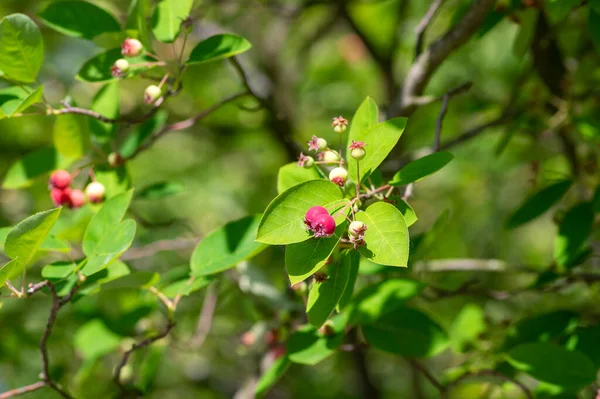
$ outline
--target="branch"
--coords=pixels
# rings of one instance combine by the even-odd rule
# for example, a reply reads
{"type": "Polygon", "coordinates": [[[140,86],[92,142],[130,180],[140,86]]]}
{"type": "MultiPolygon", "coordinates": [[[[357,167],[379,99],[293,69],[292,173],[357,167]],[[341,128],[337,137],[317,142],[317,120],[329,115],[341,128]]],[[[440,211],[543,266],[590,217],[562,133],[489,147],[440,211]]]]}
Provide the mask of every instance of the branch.
{"type": "Polygon", "coordinates": [[[445,150],[470,140],[480,135],[487,129],[491,127],[498,126],[505,124],[511,120],[517,113],[511,110],[504,113],[499,117],[491,121],[475,127],[469,130],[441,145],[439,149],[441,150],[445,150]]]}
{"type": "Polygon", "coordinates": [[[421,54],[423,45],[424,35],[426,30],[433,20],[444,0],[433,0],[433,1],[426,13],[421,20],[415,29],[417,37],[415,48],[415,59],[421,54]]]}
{"type": "Polygon", "coordinates": [[[8,391],[4,392],[5,393],[0,394],[0,399],[6,399],[15,397],[36,391],[37,390],[47,386],[46,382],[40,381],[35,383],[25,386],[8,391]]]}
{"type": "Polygon", "coordinates": [[[408,116],[415,110],[418,104],[415,103],[415,98],[421,96],[432,75],[441,64],[449,55],[468,41],[471,36],[475,33],[495,4],[495,0],[477,0],[468,11],[460,23],[431,45],[416,58],[407,75],[397,104],[391,112],[395,115],[408,116]]]}
{"type": "Polygon", "coordinates": [[[407,359],[411,365],[413,367],[426,377],[426,379],[441,393],[443,393],[445,389],[443,385],[431,374],[427,368],[426,368],[416,360],[412,359],[407,359]]]}
{"type": "Polygon", "coordinates": [[[433,151],[436,152],[439,150],[440,146],[441,135],[442,129],[443,120],[447,112],[448,107],[449,97],[447,93],[443,99],[442,105],[438,116],[436,120],[436,128],[434,140],[433,151]]]}

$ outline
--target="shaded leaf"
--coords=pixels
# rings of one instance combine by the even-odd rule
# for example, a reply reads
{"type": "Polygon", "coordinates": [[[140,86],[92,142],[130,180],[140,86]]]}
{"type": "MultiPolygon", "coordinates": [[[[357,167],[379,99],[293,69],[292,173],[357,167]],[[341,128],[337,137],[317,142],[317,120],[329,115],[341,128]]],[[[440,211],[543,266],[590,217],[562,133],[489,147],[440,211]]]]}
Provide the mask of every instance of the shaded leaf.
{"type": "Polygon", "coordinates": [[[260,398],[264,396],[268,392],[270,388],[274,386],[277,382],[285,373],[288,369],[291,363],[287,356],[282,356],[273,362],[269,368],[263,373],[259,379],[256,384],[255,391],[255,397],[260,398]]]}
{"type": "Polygon", "coordinates": [[[75,348],[82,357],[87,360],[99,358],[117,350],[120,347],[121,337],[108,329],[102,320],[98,319],[93,319],[82,326],[75,332],[73,340],[75,348]]]}
{"type": "Polygon", "coordinates": [[[349,270],[348,281],[345,288],[343,293],[338,303],[337,308],[338,312],[345,308],[346,306],[351,300],[353,294],[356,281],[358,276],[360,261],[360,256],[358,252],[354,251],[347,251],[342,253],[341,263],[347,263],[349,270]]]}
{"type": "Polygon", "coordinates": [[[521,320],[512,327],[509,331],[503,347],[504,351],[520,344],[534,341],[543,342],[547,342],[561,336],[576,327],[579,317],[577,313],[570,311],[563,311],[561,310],[533,316],[521,320]]]}
{"type": "Polygon", "coordinates": [[[43,86],[39,86],[34,90],[25,86],[13,86],[4,89],[0,89],[0,119],[4,117],[11,117],[24,111],[34,104],[42,102],[43,94],[43,86]]]}
{"type": "Polygon", "coordinates": [[[166,43],[171,43],[176,39],[179,34],[182,22],[189,16],[193,4],[193,0],[163,0],[158,3],[151,20],[152,30],[156,38],[160,41],[166,43]]]}
{"type": "MultiPolygon", "coordinates": [[[[91,109],[107,118],[115,119],[119,117],[120,103],[119,83],[115,81],[105,85],[97,92],[92,101],[91,109]]],[[[88,118],[90,130],[93,138],[100,143],[105,143],[113,139],[117,128],[117,124],[105,123],[93,118],[88,118]]]]}
{"type": "Polygon", "coordinates": [[[48,174],[54,170],[67,168],[73,161],[73,159],[64,157],[53,148],[44,148],[30,153],[23,158],[15,162],[10,168],[6,174],[1,188],[10,189],[19,189],[28,187],[32,185],[35,179],[44,175],[48,174]]]}
{"type": "Polygon", "coordinates": [[[333,354],[342,343],[344,334],[339,331],[332,335],[324,335],[320,333],[312,326],[306,325],[295,331],[291,334],[287,343],[287,351],[289,359],[293,362],[308,365],[315,365],[333,354]]]}
{"type": "Polygon", "coordinates": [[[137,30],[139,34],[139,39],[147,50],[152,50],[152,39],[150,29],[148,25],[147,17],[149,8],[148,4],[148,0],[133,0],[130,5],[126,26],[128,28],[137,30]]]}
{"type": "Polygon", "coordinates": [[[185,191],[186,187],[184,183],[180,181],[168,181],[162,182],[155,183],[140,190],[136,197],[139,199],[157,199],[166,197],[174,195],[181,193],[185,191]]]}
{"type": "Polygon", "coordinates": [[[219,34],[210,37],[202,41],[195,46],[185,64],[194,64],[218,60],[231,57],[249,50],[253,46],[244,37],[231,34],[219,34]]]}
{"type": "MultiPolygon", "coordinates": [[[[116,79],[111,73],[111,68],[118,59],[123,58],[120,48],[114,48],[96,55],[85,62],[77,74],[76,78],[82,81],[89,82],[101,82],[116,81],[116,79]]],[[[140,64],[154,61],[150,56],[141,55],[136,57],[128,58],[127,59],[130,65],[140,64]]],[[[131,66],[127,74],[128,77],[134,76],[139,73],[154,68],[151,64],[150,66],[131,66]]]]}
{"type": "Polygon", "coordinates": [[[568,180],[563,180],[546,187],[542,189],[527,199],[511,217],[507,220],[507,228],[513,228],[522,225],[536,218],[544,213],[563,197],[572,185],[572,181],[568,180]]]}
{"type": "Polygon", "coordinates": [[[575,265],[577,260],[581,258],[581,254],[585,251],[587,242],[593,231],[594,219],[594,211],[591,203],[582,203],[575,206],[568,211],[560,224],[558,234],[555,240],[554,247],[554,259],[557,265],[565,267],[571,267],[575,265]]]}
{"type": "Polygon", "coordinates": [[[137,125],[132,131],[128,133],[124,140],[121,144],[118,152],[125,158],[132,156],[138,148],[148,140],[152,135],[156,131],[164,126],[167,120],[168,114],[165,110],[159,110],[149,119],[143,122],[141,125],[137,125]]]}
{"type": "Polygon", "coordinates": [[[109,13],[105,10],[88,2],[79,0],[63,0],[61,1],[51,2],[39,15],[42,21],[51,28],[65,35],[78,38],[91,39],[105,32],[118,32],[122,29],[118,21],[109,13]]]}
{"type": "Polygon", "coordinates": [[[466,351],[470,345],[478,341],[480,335],[486,330],[485,315],[483,310],[479,305],[472,303],[467,303],[461,310],[455,318],[449,332],[452,348],[459,353],[466,351]]]}
{"type": "Polygon", "coordinates": [[[454,157],[450,152],[435,152],[419,159],[412,161],[400,169],[389,183],[391,186],[401,186],[421,180],[421,179],[434,173],[441,169],[451,161],[454,157]]]}
{"type": "Polygon", "coordinates": [[[38,27],[29,17],[23,14],[12,14],[3,18],[0,22],[0,68],[5,78],[26,83],[31,83],[35,82],[43,61],[44,55],[44,48],[43,39],[38,27]]]}

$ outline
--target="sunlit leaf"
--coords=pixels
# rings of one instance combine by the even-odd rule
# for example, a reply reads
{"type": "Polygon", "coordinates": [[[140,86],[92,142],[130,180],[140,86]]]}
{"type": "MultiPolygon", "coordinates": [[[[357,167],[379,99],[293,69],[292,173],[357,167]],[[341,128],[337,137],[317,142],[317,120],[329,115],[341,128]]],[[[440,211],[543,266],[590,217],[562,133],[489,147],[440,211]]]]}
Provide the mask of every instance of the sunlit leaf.
{"type": "Polygon", "coordinates": [[[3,18],[0,22],[0,69],[5,77],[11,80],[27,83],[31,83],[35,82],[43,61],[44,55],[44,48],[43,39],[38,27],[29,17],[23,14],[12,14],[3,18]]]}
{"type": "Polygon", "coordinates": [[[253,46],[244,37],[231,34],[219,34],[210,37],[197,44],[192,51],[186,64],[194,64],[213,61],[231,57],[249,50],[253,46]]]}
{"type": "Polygon", "coordinates": [[[117,32],[122,29],[117,19],[105,10],[93,4],[79,0],[63,0],[59,1],[51,2],[39,15],[42,21],[51,28],[65,35],[78,38],[91,39],[105,32],[117,32]]]}

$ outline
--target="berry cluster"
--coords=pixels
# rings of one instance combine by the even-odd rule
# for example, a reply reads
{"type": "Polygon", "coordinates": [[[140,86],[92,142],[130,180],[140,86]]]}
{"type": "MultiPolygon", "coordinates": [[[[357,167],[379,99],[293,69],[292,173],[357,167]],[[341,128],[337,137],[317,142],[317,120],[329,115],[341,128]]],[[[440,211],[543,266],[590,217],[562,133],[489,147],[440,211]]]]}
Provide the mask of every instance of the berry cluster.
{"type": "Polygon", "coordinates": [[[304,222],[308,230],[312,232],[315,237],[328,237],[334,234],[336,226],[335,220],[324,207],[318,206],[313,206],[306,213],[304,222]]]}
{"type": "Polygon", "coordinates": [[[89,202],[96,203],[102,202],[104,198],[105,190],[104,186],[98,182],[92,182],[86,186],[85,193],[79,189],[72,189],[71,186],[73,176],[68,171],[62,170],[57,170],[52,173],[49,180],[50,188],[50,196],[55,206],[66,206],[72,209],[82,207],[86,202],[86,197],[89,202]]]}

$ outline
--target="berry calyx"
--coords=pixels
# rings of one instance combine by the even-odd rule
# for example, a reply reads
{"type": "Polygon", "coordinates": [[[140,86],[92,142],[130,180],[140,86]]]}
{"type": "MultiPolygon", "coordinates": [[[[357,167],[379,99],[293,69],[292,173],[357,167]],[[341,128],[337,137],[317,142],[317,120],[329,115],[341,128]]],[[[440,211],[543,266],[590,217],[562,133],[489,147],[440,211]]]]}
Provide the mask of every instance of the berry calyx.
{"type": "Polygon", "coordinates": [[[111,68],[111,75],[116,78],[125,76],[126,75],[128,71],[130,66],[128,61],[125,59],[120,59],[115,62],[111,68]]]}
{"type": "Polygon", "coordinates": [[[324,237],[328,237],[332,235],[335,231],[336,224],[334,218],[328,214],[321,214],[316,216],[314,220],[312,226],[312,230],[315,238],[324,237]]]}
{"type": "Polygon", "coordinates": [[[85,193],[88,199],[92,203],[99,203],[103,201],[105,193],[105,188],[103,184],[99,182],[93,182],[88,184],[85,190],[85,193]]]}
{"type": "Polygon", "coordinates": [[[300,153],[298,160],[298,166],[306,168],[310,168],[310,167],[314,166],[314,158],[307,156],[302,153],[300,153]]]}
{"type": "Polygon", "coordinates": [[[310,151],[316,151],[316,152],[325,150],[328,146],[328,144],[326,140],[322,138],[316,137],[318,136],[313,135],[311,141],[308,142],[309,150],[310,151]]]}
{"type": "Polygon", "coordinates": [[[86,200],[85,195],[83,191],[78,189],[74,189],[76,190],[71,190],[70,195],[70,207],[73,208],[79,208],[83,206],[85,204],[86,200]]]}
{"type": "Polygon", "coordinates": [[[55,188],[57,187],[51,189],[50,194],[51,198],[53,202],[54,206],[58,207],[59,206],[71,206],[70,188],[66,187],[67,188],[55,188]]]}
{"type": "Polygon", "coordinates": [[[345,132],[347,129],[348,124],[348,120],[347,120],[341,116],[337,117],[334,117],[333,120],[332,124],[333,130],[337,133],[341,134],[345,132]]]}
{"type": "Polygon", "coordinates": [[[312,206],[306,213],[304,222],[308,229],[312,230],[316,217],[320,215],[329,215],[328,211],[323,207],[321,206],[312,206]]]}
{"type": "Polygon", "coordinates": [[[148,104],[152,104],[153,103],[161,96],[162,92],[161,88],[155,85],[150,85],[145,89],[144,96],[144,102],[148,104]]]}
{"type": "Polygon", "coordinates": [[[332,150],[329,150],[324,152],[323,151],[321,159],[325,162],[331,163],[338,162],[340,161],[340,157],[338,153],[337,152],[332,150]]]}
{"type": "Polygon", "coordinates": [[[143,44],[139,40],[132,38],[127,38],[122,44],[121,48],[121,52],[123,56],[130,57],[134,57],[139,56],[142,52],[143,48],[143,44]]]}
{"type": "Polygon", "coordinates": [[[344,186],[347,180],[348,176],[348,171],[342,167],[336,167],[330,171],[329,176],[330,181],[340,186],[344,186]]]}
{"type": "Polygon", "coordinates": [[[63,189],[69,186],[71,182],[71,174],[65,170],[57,170],[52,173],[50,177],[49,182],[54,188],[63,189]]]}
{"type": "Polygon", "coordinates": [[[359,221],[354,221],[350,223],[348,231],[349,235],[352,236],[357,237],[364,234],[367,229],[367,227],[363,222],[359,221]]]}

